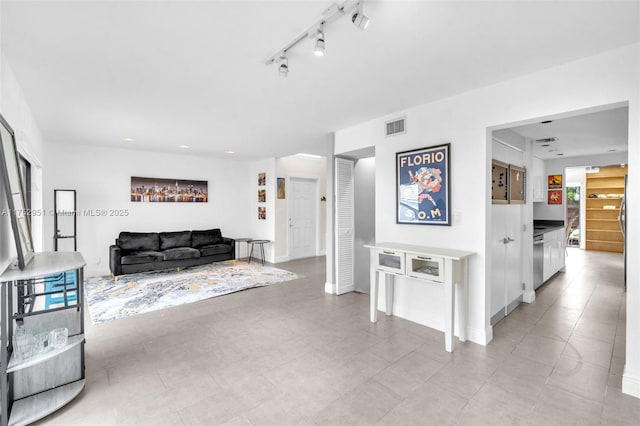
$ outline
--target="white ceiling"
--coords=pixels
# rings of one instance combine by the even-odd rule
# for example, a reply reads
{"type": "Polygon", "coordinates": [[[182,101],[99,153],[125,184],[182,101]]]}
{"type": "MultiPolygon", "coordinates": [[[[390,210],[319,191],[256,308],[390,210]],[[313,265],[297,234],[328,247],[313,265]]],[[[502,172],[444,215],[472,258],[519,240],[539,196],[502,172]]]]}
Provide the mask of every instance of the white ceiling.
{"type": "Polygon", "coordinates": [[[357,30],[346,17],[325,27],[327,55],[322,59],[312,56],[312,40],[306,40],[289,54],[289,78],[279,78],[276,66],[266,66],[263,61],[317,20],[331,1],[235,1],[94,1],[1,1],[1,47],[21,85],[46,141],[112,146],[171,152],[221,156],[225,150],[234,150],[239,157],[283,156],[299,152],[324,154],[333,131],[404,109],[639,41],[640,14],[638,2],[556,1],[511,2],[409,1],[366,1],[364,7],[372,22],[366,31],[357,30]],[[191,146],[191,150],[179,150],[180,143],[191,146]],[[121,137],[135,138],[135,142],[122,142],[121,137]]]}
{"type": "Polygon", "coordinates": [[[542,142],[533,142],[533,155],[541,159],[553,159],[563,157],[570,157],[600,154],[612,152],[626,152],[628,148],[628,107],[622,107],[613,109],[574,116],[553,121],[549,123],[537,123],[515,127],[510,129],[535,141],[539,139],[556,138],[556,141],[546,143],[542,142]]]}

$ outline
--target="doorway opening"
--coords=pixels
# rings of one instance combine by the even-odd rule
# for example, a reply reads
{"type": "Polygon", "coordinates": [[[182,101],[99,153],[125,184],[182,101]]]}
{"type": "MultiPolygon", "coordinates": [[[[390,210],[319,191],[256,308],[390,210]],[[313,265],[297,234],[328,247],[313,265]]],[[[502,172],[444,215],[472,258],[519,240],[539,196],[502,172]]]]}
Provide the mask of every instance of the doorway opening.
{"type": "Polygon", "coordinates": [[[566,212],[567,240],[566,244],[570,247],[580,247],[580,226],[581,222],[580,207],[580,195],[581,189],[580,185],[571,185],[567,182],[566,195],[567,205],[566,212]]]}

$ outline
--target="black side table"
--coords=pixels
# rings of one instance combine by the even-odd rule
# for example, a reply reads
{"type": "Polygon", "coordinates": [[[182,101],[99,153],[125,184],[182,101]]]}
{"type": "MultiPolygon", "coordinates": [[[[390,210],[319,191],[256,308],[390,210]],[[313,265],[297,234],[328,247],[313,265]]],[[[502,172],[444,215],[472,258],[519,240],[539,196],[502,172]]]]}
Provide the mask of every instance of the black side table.
{"type": "Polygon", "coordinates": [[[265,261],[264,252],[264,244],[266,243],[270,243],[270,240],[250,240],[246,242],[248,243],[247,244],[251,245],[250,255],[249,256],[248,263],[251,263],[252,258],[255,245],[259,245],[260,252],[262,264],[263,266],[265,261]]]}

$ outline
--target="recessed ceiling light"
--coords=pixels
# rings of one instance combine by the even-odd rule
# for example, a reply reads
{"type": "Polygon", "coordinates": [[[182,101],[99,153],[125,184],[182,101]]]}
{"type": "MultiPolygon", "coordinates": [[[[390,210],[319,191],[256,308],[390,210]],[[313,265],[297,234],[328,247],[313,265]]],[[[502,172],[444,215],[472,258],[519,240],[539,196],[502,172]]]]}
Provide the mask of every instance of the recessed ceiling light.
{"type": "Polygon", "coordinates": [[[133,142],[134,140],[133,138],[127,137],[120,137],[121,141],[128,142],[133,142]]]}
{"type": "Polygon", "coordinates": [[[223,151],[227,154],[235,154],[235,152],[231,150],[230,150],[223,151]]]}
{"type": "Polygon", "coordinates": [[[184,149],[188,149],[191,147],[188,145],[180,144],[182,145],[178,145],[179,148],[184,149]]]}

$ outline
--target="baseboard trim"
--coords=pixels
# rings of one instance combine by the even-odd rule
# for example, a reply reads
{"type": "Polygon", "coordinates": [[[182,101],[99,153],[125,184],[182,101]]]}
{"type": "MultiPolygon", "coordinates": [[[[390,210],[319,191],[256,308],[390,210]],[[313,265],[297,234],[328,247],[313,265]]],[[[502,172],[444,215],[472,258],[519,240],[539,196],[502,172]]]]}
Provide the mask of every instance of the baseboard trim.
{"type": "Polygon", "coordinates": [[[477,328],[472,327],[468,327],[467,332],[468,330],[468,340],[481,345],[486,346],[493,338],[493,328],[490,326],[485,329],[485,330],[477,328]]]}
{"type": "Polygon", "coordinates": [[[274,262],[275,263],[280,263],[290,261],[289,256],[276,256],[274,262]]]}
{"type": "Polygon", "coordinates": [[[640,399],[640,376],[633,375],[626,372],[626,365],[625,367],[622,379],[622,392],[629,395],[633,396],[640,399]]]}
{"type": "Polygon", "coordinates": [[[317,257],[318,256],[326,256],[326,250],[322,250],[318,251],[317,257]]]}
{"type": "Polygon", "coordinates": [[[335,285],[331,283],[326,282],[325,285],[325,292],[329,294],[335,294],[335,285]]]}
{"type": "Polygon", "coordinates": [[[535,300],[536,296],[535,291],[531,291],[529,292],[524,292],[523,295],[523,302],[526,303],[533,303],[535,300]]]}
{"type": "MultiPolygon", "coordinates": [[[[344,294],[355,291],[355,285],[353,284],[351,285],[341,289],[343,291],[338,295],[344,294]]],[[[338,294],[337,292],[337,288],[336,290],[336,294],[338,294]]]]}

